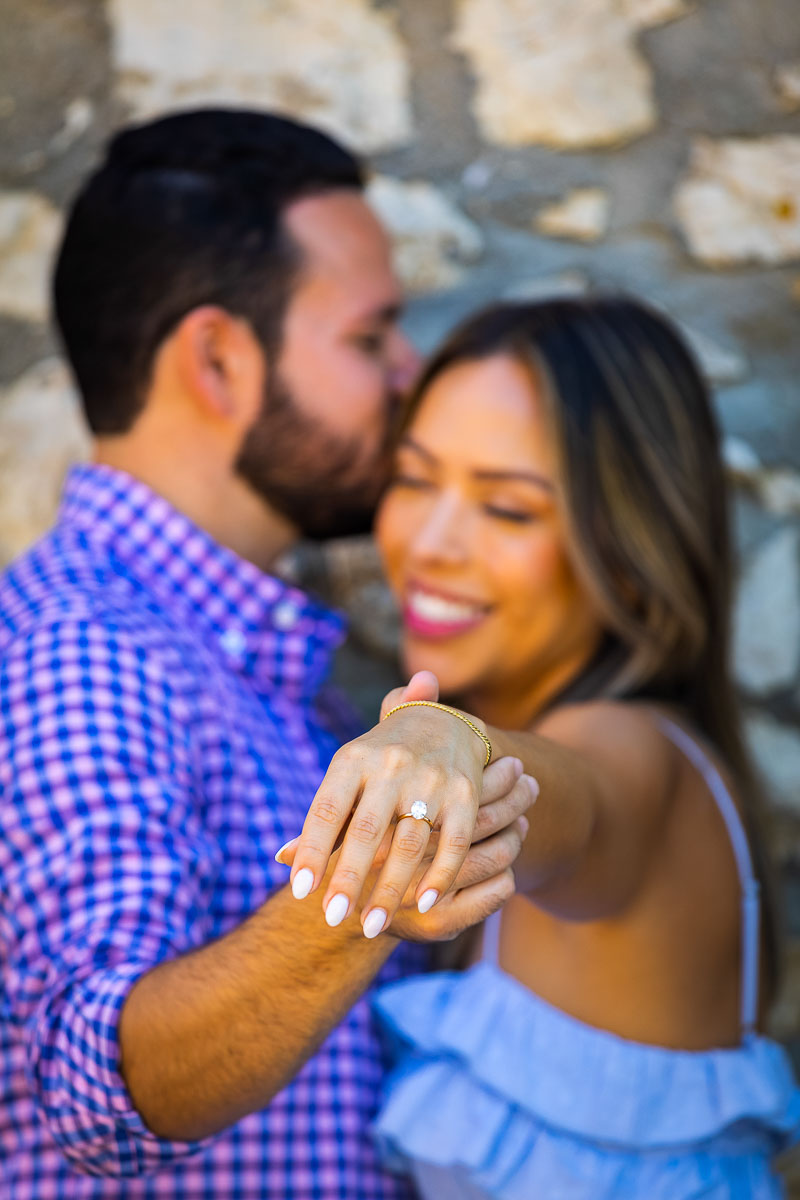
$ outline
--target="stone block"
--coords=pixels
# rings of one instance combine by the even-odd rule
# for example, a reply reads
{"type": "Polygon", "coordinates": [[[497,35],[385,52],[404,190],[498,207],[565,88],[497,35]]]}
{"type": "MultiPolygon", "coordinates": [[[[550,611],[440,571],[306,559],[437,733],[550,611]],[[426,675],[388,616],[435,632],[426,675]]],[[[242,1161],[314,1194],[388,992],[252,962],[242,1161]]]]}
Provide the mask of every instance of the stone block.
{"type": "Polygon", "coordinates": [[[463,276],[462,264],[474,262],[482,253],[484,242],[480,228],[456,208],[440,190],[425,182],[405,182],[391,177],[378,175],[371,178],[366,197],[392,236],[397,271],[406,289],[415,293],[438,290],[454,286],[463,276]]]}
{"type": "Polygon", "coordinates": [[[599,240],[607,233],[610,210],[610,197],[605,189],[597,187],[583,187],[572,190],[558,202],[545,207],[538,212],[535,219],[535,227],[537,231],[546,235],[588,242],[599,240]]]}
{"type": "Polygon", "coordinates": [[[622,0],[622,7],[628,17],[638,25],[644,28],[648,28],[683,17],[693,10],[691,6],[682,0],[622,0]]]}
{"type": "Polygon", "coordinates": [[[233,105],[275,109],[320,126],[366,153],[407,144],[413,133],[405,49],[389,13],[377,10],[366,0],[338,0],[334,5],[305,0],[194,0],[188,20],[186,7],[153,0],[109,0],[112,46],[119,95],[137,117],[147,117],[164,110],[209,105],[233,105]]]}
{"type": "Polygon", "coordinates": [[[51,358],[36,364],[11,386],[0,393],[0,565],[7,563],[43,533],[53,521],[64,476],[69,466],[88,455],[89,441],[66,367],[59,359],[51,358]]]}
{"type": "Polygon", "coordinates": [[[746,738],[757,768],[767,787],[770,798],[774,804],[795,814],[800,813],[800,732],[796,729],[778,722],[768,715],[754,713],[747,718],[745,724],[746,738]]]}
{"type": "Polygon", "coordinates": [[[657,117],[649,65],[635,42],[640,28],[676,16],[683,7],[670,0],[574,0],[459,0],[452,44],[467,57],[478,84],[473,108],[481,131],[488,140],[507,146],[538,144],[566,148],[617,145],[653,129],[657,117]]]}
{"type": "Polygon", "coordinates": [[[732,436],[724,437],[722,448],[722,456],[726,471],[729,477],[733,482],[753,488],[758,482],[762,468],[760,460],[757,454],[750,444],[743,439],[732,436]]]}
{"type": "Polygon", "coordinates": [[[776,264],[800,259],[800,136],[775,135],[760,138],[712,140],[698,137],[693,144],[689,173],[676,190],[674,201],[678,220],[691,252],[699,260],[710,265],[723,266],[749,262],[776,264]]]}
{"type": "Polygon", "coordinates": [[[736,677],[742,686],[753,694],[764,695],[790,685],[794,680],[800,664],[800,574],[798,529],[787,527],[779,531],[762,544],[746,562],[739,584],[734,623],[734,660],[736,677]]]}
{"type": "Polygon", "coordinates": [[[783,107],[788,110],[793,110],[800,107],[800,62],[785,63],[777,68],[774,73],[773,80],[778,97],[783,107]]]}
{"type": "Polygon", "coordinates": [[[60,234],[62,219],[59,213],[46,198],[34,192],[24,191],[0,191],[0,313],[20,319],[43,323],[47,320],[49,305],[49,276],[53,253],[60,234]]]}

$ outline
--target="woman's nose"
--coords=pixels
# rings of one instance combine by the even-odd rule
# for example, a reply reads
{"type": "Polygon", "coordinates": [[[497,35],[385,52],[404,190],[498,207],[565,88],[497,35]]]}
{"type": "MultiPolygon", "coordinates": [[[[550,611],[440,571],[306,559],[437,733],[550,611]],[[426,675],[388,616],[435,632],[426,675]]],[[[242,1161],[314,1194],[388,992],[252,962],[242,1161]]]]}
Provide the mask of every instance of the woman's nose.
{"type": "Polygon", "coordinates": [[[441,494],[429,510],[411,545],[412,554],[419,562],[461,562],[466,558],[468,551],[468,515],[459,498],[452,494],[441,494]]]}

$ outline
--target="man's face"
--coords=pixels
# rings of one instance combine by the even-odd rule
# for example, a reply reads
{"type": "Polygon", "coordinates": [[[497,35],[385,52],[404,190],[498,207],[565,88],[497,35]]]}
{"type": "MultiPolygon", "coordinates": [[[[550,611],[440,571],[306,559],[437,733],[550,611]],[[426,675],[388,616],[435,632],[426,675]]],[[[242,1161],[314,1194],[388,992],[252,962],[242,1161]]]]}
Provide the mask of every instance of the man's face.
{"type": "Polygon", "coordinates": [[[284,224],[301,251],[302,267],[286,311],[277,363],[269,363],[264,410],[246,437],[236,468],[261,495],[306,535],[317,539],[366,531],[386,478],[388,437],[394,412],[419,367],[417,355],[397,326],[402,296],[391,265],[390,242],[359,192],[343,190],[296,201],[284,214],[284,224]]]}

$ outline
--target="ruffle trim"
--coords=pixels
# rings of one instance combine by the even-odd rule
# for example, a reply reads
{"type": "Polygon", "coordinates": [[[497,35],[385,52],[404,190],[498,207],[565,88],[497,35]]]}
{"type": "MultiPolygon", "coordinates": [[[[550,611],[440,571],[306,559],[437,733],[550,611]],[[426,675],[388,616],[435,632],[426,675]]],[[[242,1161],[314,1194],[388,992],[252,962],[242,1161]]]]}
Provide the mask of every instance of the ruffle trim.
{"type": "Polygon", "coordinates": [[[475,1131],[474,1147],[497,1139],[513,1113],[529,1124],[531,1120],[553,1131],[624,1152],[661,1151],[690,1152],[718,1141],[722,1153],[777,1152],[800,1139],[800,1094],[785,1049],[767,1038],[755,1035],[736,1048],[697,1052],[673,1050],[631,1041],[587,1025],[549,1005],[493,965],[482,963],[463,973],[442,972],[404,980],[380,990],[373,1003],[380,1019],[400,1045],[400,1062],[390,1085],[390,1101],[380,1125],[385,1134],[387,1118],[395,1125],[400,1094],[414,1078],[407,1116],[423,1113],[426,1144],[431,1145],[431,1111],[444,1113],[439,1136],[446,1139],[447,1126],[456,1127],[455,1107],[463,1106],[465,1126],[475,1131]]]}

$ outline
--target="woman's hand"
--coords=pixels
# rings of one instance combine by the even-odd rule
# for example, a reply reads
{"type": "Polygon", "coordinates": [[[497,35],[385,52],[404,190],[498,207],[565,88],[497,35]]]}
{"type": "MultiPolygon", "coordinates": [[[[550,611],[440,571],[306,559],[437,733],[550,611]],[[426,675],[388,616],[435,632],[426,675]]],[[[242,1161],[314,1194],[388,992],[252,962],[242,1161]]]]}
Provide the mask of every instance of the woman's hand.
{"type": "MultiPolygon", "coordinates": [[[[291,879],[294,895],[302,899],[320,886],[338,838],[344,833],[338,860],[327,883],[323,903],[329,925],[338,925],[356,906],[381,845],[395,822],[383,864],[362,908],[362,925],[368,938],[387,929],[415,877],[414,897],[421,913],[429,911],[439,898],[450,892],[474,837],[484,783],[485,746],[473,729],[450,714],[434,708],[414,707],[398,712],[337,752],[309,811],[302,834],[295,844],[291,879]],[[415,800],[423,800],[437,834],[435,853],[425,871],[418,873],[432,835],[426,821],[405,817],[415,800]]],[[[391,694],[384,703],[383,711],[410,699],[436,699],[438,687],[435,677],[426,671],[414,677],[407,688],[391,694]]]]}
{"type": "MultiPolygon", "coordinates": [[[[406,940],[426,942],[451,940],[504,904],[514,891],[513,867],[528,829],[525,814],[535,794],[535,786],[528,776],[522,775],[520,760],[504,757],[486,769],[484,787],[472,844],[456,877],[453,887],[431,911],[421,915],[415,900],[419,885],[436,851],[439,835],[434,833],[394,916],[390,934],[406,940]]],[[[365,883],[364,896],[371,894],[391,844],[391,829],[379,848],[365,883]]],[[[300,840],[299,836],[280,849],[276,859],[286,866],[293,867],[300,840]]],[[[328,872],[331,876],[338,866],[339,850],[331,856],[328,872]]],[[[362,906],[357,902],[352,912],[361,918],[362,906]]]]}

